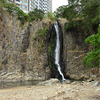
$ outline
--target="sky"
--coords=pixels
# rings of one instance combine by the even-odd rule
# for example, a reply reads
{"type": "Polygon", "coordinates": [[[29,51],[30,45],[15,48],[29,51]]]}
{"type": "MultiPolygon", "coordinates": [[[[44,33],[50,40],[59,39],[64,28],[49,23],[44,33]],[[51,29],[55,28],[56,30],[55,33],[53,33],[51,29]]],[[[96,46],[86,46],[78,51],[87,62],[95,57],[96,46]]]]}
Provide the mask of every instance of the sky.
{"type": "Polygon", "coordinates": [[[54,12],[59,6],[66,5],[68,4],[67,0],[52,0],[52,12],[54,12]]]}

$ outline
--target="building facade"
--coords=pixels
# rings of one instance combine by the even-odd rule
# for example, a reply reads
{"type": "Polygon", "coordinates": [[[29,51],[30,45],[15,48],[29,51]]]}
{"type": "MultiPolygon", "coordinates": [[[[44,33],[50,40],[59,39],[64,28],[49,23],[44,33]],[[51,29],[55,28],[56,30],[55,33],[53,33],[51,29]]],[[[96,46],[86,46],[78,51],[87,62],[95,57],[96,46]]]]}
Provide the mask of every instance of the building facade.
{"type": "MultiPolygon", "coordinates": [[[[15,0],[15,4],[19,7],[21,8],[19,9],[21,9],[26,13],[28,13],[30,11],[34,11],[35,7],[36,8],[43,10],[44,10],[45,13],[49,11],[50,12],[52,12],[52,0],[15,0]]],[[[13,2],[13,0],[5,0],[8,2],[13,2]]]]}

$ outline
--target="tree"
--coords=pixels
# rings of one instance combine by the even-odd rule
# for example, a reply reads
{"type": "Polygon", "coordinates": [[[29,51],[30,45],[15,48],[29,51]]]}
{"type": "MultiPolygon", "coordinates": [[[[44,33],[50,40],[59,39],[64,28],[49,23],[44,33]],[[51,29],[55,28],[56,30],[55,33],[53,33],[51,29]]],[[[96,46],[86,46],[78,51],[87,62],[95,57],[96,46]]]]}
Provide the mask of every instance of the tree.
{"type": "Polygon", "coordinates": [[[67,8],[65,8],[63,13],[63,17],[68,19],[69,22],[76,18],[77,16],[77,10],[73,9],[77,6],[75,5],[71,5],[69,6],[69,5],[65,7],[67,8]]]}
{"type": "Polygon", "coordinates": [[[44,11],[43,11],[39,9],[35,8],[34,11],[30,11],[28,14],[30,18],[30,22],[36,20],[40,19],[41,21],[44,17],[44,11]]]}
{"type": "Polygon", "coordinates": [[[63,18],[64,17],[63,14],[66,7],[65,5],[58,7],[56,11],[54,11],[54,14],[56,18],[63,18]]]}
{"type": "Polygon", "coordinates": [[[51,21],[55,21],[56,19],[53,13],[51,12],[47,12],[46,15],[46,17],[50,19],[51,21]]]}
{"type": "Polygon", "coordinates": [[[97,33],[97,28],[98,30],[99,21],[97,20],[100,20],[100,1],[96,0],[69,0],[70,4],[65,10],[64,12],[64,16],[69,20],[69,22],[66,27],[66,31],[67,30],[71,28],[76,28],[74,29],[78,28],[78,29],[80,28],[85,34],[89,33],[87,34],[93,33],[97,33]],[[81,20],[81,23],[78,23],[78,20],[81,20]]]}
{"type": "Polygon", "coordinates": [[[90,51],[88,55],[84,57],[83,61],[83,65],[84,64],[88,65],[86,66],[91,68],[96,67],[100,67],[100,25],[99,23],[98,33],[94,35],[89,36],[85,41],[85,43],[90,43],[93,47],[94,45],[94,48],[91,53],[90,51]]]}

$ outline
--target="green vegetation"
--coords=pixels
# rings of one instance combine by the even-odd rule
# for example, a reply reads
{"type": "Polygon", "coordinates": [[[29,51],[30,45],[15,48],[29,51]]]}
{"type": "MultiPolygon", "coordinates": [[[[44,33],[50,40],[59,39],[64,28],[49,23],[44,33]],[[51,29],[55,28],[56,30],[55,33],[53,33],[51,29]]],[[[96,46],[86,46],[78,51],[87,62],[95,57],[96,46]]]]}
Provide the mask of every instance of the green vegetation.
{"type": "Polygon", "coordinates": [[[91,68],[96,67],[100,67],[100,25],[99,23],[98,33],[94,35],[89,36],[85,41],[86,43],[90,43],[90,44],[95,47],[94,48],[91,53],[90,51],[88,55],[84,57],[83,61],[83,65],[84,64],[88,65],[86,66],[91,68]]]}
{"type": "Polygon", "coordinates": [[[83,31],[86,34],[91,34],[95,33],[95,35],[92,35],[88,37],[85,41],[85,43],[90,43],[93,47],[94,45],[94,48],[91,53],[90,51],[88,55],[84,57],[83,62],[84,65],[85,63],[87,67],[91,68],[96,67],[100,67],[100,27],[99,25],[100,21],[100,1],[96,0],[69,0],[69,5],[70,3],[69,7],[66,8],[64,14],[65,17],[68,18],[69,22],[66,27],[66,30],[73,28],[79,30],[83,31]],[[99,29],[98,29],[98,25],[99,27],[99,29]],[[97,29],[98,30],[98,34],[97,31],[97,29]]]}
{"type": "Polygon", "coordinates": [[[29,16],[25,13],[18,7],[12,3],[4,3],[4,7],[5,7],[7,12],[13,16],[15,15],[18,19],[19,20],[21,21],[21,25],[22,25],[29,20],[29,16]]]}
{"type": "Polygon", "coordinates": [[[7,1],[3,0],[0,0],[0,10],[3,6],[3,4],[7,1]]]}
{"type": "MultiPolygon", "coordinates": [[[[98,21],[100,18],[100,2],[97,2],[97,0],[90,0],[92,1],[88,0],[81,0],[81,4],[79,4],[79,1],[75,0],[73,0],[78,2],[74,3],[71,3],[71,7],[74,7],[71,9],[75,11],[73,11],[74,15],[73,14],[71,18],[69,18],[69,22],[67,26],[66,25],[66,29],[68,29],[72,27],[79,29],[79,28],[84,31],[85,34],[93,33],[93,32],[97,33],[98,25],[99,25],[99,21],[98,21]],[[81,23],[78,23],[77,20],[81,20],[81,23]]],[[[66,13],[65,14],[66,16],[66,13]]]]}
{"type": "Polygon", "coordinates": [[[46,14],[46,18],[47,16],[53,23],[56,19],[56,18],[52,12],[47,12],[46,14]]]}
{"type": "Polygon", "coordinates": [[[0,11],[1,13],[5,10],[3,10],[3,5],[5,2],[5,0],[0,0],[0,11]]]}
{"type": "Polygon", "coordinates": [[[44,37],[47,33],[48,29],[47,27],[42,28],[44,29],[40,29],[35,33],[39,36],[40,36],[44,37]]]}
{"type": "Polygon", "coordinates": [[[37,19],[42,20],[44,17],[44,11],[43,11],[39,9],[35,8],[34,11],[30,11],[28,14],[30,19],[29,21],[31,22],[35,20],[39,20],[37,19]]]}
{"type": "Polygon", "coordinates": [[[65,31],[72,30],[82,31],[82,33],[90,35],[91,34],[95,34],[90,36],[85,40],[85,43],[90,43],[93,47],[94,45],[94,48],[91,53],[90,51],[88,55],[84,57],[83,61],[83,65],[84,64],[88,65],[86,66],[91,68],[94,67],[100,67],[100,26],[99,26],[100,20],[100,0],[68,0],[69,4],[69,5],[64,6],[60,6],[55,12],[55,16],[59,18],[65,18],[69,21],[68,22],[65,28],[67,30],[65,31]],[[99,28],[98,30],[98,25],[99,27],[99,28]]]}
{"type": "Polygon", "coordinates": [[[99,25],[100,15],[100,1],[96,0],[68,0],[69,4],[69,5],[59,7],[55,12],[55,16],[59,18],[60,16],[60,18],[64,17],[62,18],[67,18],[68,22],[69,22],[66,27],[65,29],[67,30],[71,29],[75,29],[83,31],[85,34],[89,34],[94,32],[97,33],[98,25],[99,25]]]}
{"type": "Polygon", "coordinates": [[[47,32],[48,31],[48,27],[44,27],[43,29],[38,29],[37,33],[36,31],[37,36],[35,37],[33,37],[33,41],[36,41],[38,38],[39,42],[39,45],[37,45],[39,51],[41,51],[44,46],[47,32]]]}
{"type": "Polygon", "coordinates": [[[53,36],[54,34],[52,31],[51,36],[48,47],[48,55],[49,63],[48,61],[49,65],[50,69],[52,64],[51,61],[51,54],[54,54],[53,48],[54,48],[53,36]]]}
{"type": "Polygon", "coordinates": [[[20,19],[21,25],[23,25],[27,22],[31,22],[35,20],[37,21],[38,19],[42,20],[44,17],[44,11],[43,11],[39,9],[35,8],[34,11],[29,12],[28,14],[24,13],[21,9],[12,3],[6,3],[5,0],[1,0],[0,3],[0,11],[1,11],[3,7],[4,7],[7,12],[13,16],[15,15],[18,19],[19,21],[20,19]]]}
{"type": "Polygon", "coordinates": [[[55,18],[64,18],[64,13],[66,6],[60,6],[60,8],[59,6],[55,12],[54,10],[54,14],[55,18]]]}
{"type": "Polygon", "coordinates": [[[2,13],[4,10],[2,9],[4,6],[6,12],[7,11],[10,15],[15,16],[19,19],[17,20],[20,20],[22,26],[23,25],[27,22],[31,22],[40,20],[44,20],[43,19],[45,16],[49,18],[50,18],[50,19],[52,22],[56,19],[53,14],[54,13],[49,12],[45,13],[47,14],[45,15],[44,11],[43,11],[39,9],[35,8],[34,11],[30,11],[28,14],[24,13],[21,9],[12,3],[8,3],[4,1],[6,0],[0,0],[0,11],[3,10],[2,13]]]}

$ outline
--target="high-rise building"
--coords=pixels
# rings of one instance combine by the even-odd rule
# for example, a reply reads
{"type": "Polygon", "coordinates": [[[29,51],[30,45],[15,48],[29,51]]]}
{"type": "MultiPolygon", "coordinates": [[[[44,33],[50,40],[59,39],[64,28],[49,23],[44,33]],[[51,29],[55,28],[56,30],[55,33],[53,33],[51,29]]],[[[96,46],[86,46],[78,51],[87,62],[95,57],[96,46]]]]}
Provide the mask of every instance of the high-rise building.
{"type": "MultiPolygon", "coordinates": [[[[21,8],[19,9],[21,9],[26,13],[28,13],[30,11],[34,11],[35,7],[36,8],[43,10],[45,11],[43,12],[49,12],[47,11],[52,12],[52,0],[15,0],[15,4],[19,7],[21,8]]],[[[8,2],[13,2],[13,0],[5,0],[8,2]]]]}
{"type": "Polygon", "coordinates": [[[52,0],[42,0],[44,1],[43,4],[44,2],[43,7],[45,12],[49,12],[47,11],[52,12],[52,0]]]}

